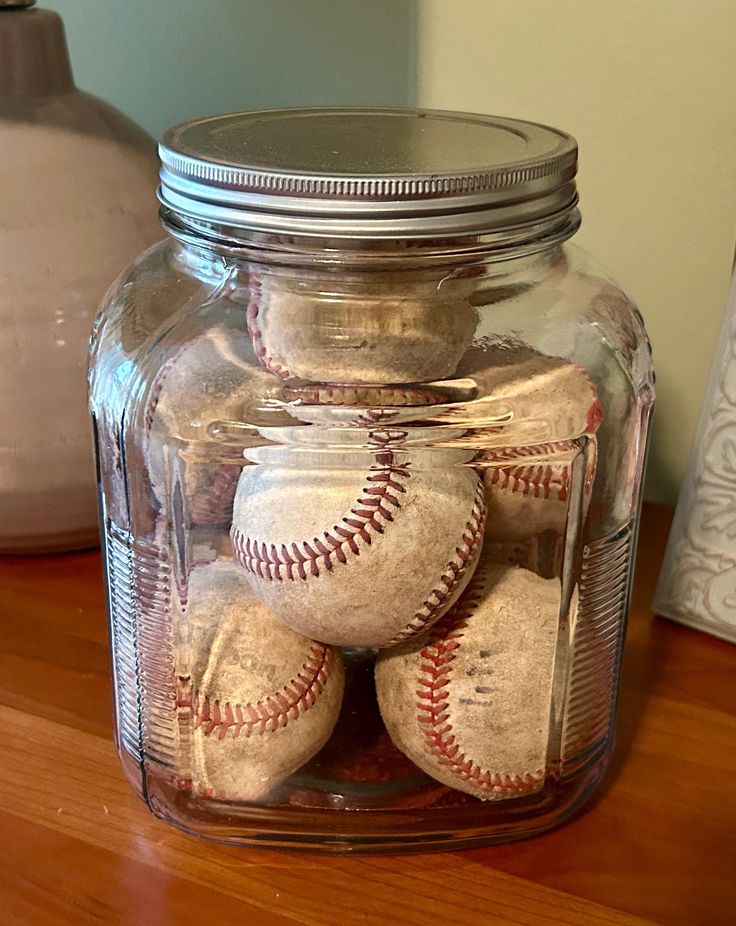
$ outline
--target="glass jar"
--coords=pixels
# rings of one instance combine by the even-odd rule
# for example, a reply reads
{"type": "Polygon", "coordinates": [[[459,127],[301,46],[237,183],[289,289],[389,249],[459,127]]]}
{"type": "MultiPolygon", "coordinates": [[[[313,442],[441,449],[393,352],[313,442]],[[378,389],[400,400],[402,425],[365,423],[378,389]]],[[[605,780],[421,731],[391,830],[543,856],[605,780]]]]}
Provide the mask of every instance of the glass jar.
{"type": "Polygon", "coordinates": [[[576,811],[593,794],[610,756],[653,388],[650,349],[639,313],[626,296],[567,242],[579,225],[575,184],[577,145],[566,133],[530,123],[475,115],[405,110],[290,110],[220,116],[171,129],[160,146],[162,218],[171,237],[144,254],[109,292],[95,326],[90,372],[112,644],[118,747],[128,777],[155,814],[192,833],[235,843],[353,849],[452,847],[518,838],[548,829],[576,811]]]}

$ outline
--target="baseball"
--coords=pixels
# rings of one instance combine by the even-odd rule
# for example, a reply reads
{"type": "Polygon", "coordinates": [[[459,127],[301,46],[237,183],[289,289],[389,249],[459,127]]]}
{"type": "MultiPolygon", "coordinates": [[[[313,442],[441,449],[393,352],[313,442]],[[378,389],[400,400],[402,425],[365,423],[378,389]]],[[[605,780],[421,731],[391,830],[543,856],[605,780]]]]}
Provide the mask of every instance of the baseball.
{"type": "Polygon", "coordinates": [[[478,321],[477,311],[468,299],[475,285],[473,278],[457,276],[401,279],[402,274],[365,273],[357,280],[295,277],[283,272],[251,275],[247,322],[254,350],[265,368],[282,379],[299,378],[318,382],[391,384],[432,381],[452,376],[471,341],[478,321]]]}
{"type": "MultiPolygon", "coordinates": [[[[493,342],[485,345],[481,342],[469,351],[459,372],[476,384],[479,396],[467,410],[493,428],[492,445],[484,454],[484,481],[488,511],[488,525],[485,551],[495,562],[519,565],[547,578],[559,575],[569,513],[577,502],[572,493],[581,495],[583,519],[588,511],[596,472],[597,432],[604,415],[597,388],[585,368],[559,357],[545,356],[528,347],[493,342]]],[[[462,406],[454,406],[444,416],[459,423],[467,423],[462,406]]]]}
{"type": "Polygon", "coordinates": [[[193,568],[190,578],[185,616],[180,629],[177,705],[181,737],[189,743],[179,751],[188,761],[177,774],[180,787],[225,801],[254,801],[262,798],[317,753],[328,740],[340,711],[344,684],[341,656],[332,648],[300,636],[276,621],[250,590],[239,566],[226,559],[193,568]]]}
{"type": "MultiPolygon", "coordinates": [[[[255,363],[247,336],[236,329],[220,326],[203,336],[183,344],[158,371],[152,382],[144,412],[144,443],[147,467],[155,498],[163,505],[177,481],[183,488],[182,496],[190,522],[194,525],[222,528],[230,525],[235,490],[243,463],[242,448],[222,444],[216,462],[199,462],[193,454],[173,454],[171,449],[190,448],[200,442],[211,442],[209,429],[213,423],[229,419],[242,420],[246,409],[253,418],[253,412],[273,390],[272,379],[255,363]]],[[[211,443],[207,455],[212,456],[211,443]]]]}
{"type": "Polygon", "coordinates": [[[424,637],[380,654],[376,666],[377,693],[384,723],[395,744],[425,773],[447,785],[487,801],[529,794],[544,787],[552,699],[552,685],[560,601],[560,582],[543,579],[524,569],[488,564],[484,558],[466,592],[451,611],[424,637]]]}
{"type": "Polygon", "coordinates": [[[458,597],[472,576],[481,546],[485,520],[485,504],[481,480],[472,469],[446,462],[431,467],[424,456],[398,449],[405,432],[372,432],[373,450],[359,454],[364,467],[296,467],[275,462],[246,466],[237,487],[231,536],[236,557],[243,566],[254,591],[288,627],[315,639],[343,646],[387,646],[422,632],[443,615],[458,597]]]}
{"type": "Polygon", "coordinates": [[[498,450],[487,455],[486,460],[492,464],[483,474],[488,512],[487,551],[495,561],[514,563],[549,578],[559,574],[567,529],[572,494],[577,491],[582,496],[582,518],[587,514],[595,472],[595,444],[590,445],[587,459],[576,460],[581,450],[572,440],[498,450]]]}
{"type": "Polygon", "coordinates": [[[494,343],[483,347],[482,341],[469,351],[458,371],[458,376],[468,378],[476,384],[479,396],[464,411],[462,407],[451,409],[447,416],[463,423],[467,413],[469,426],[477,426],[480,420],[499,426],[498,438],[499,446],[522,446],[570,439],[596,432],[604,416],[596,387],[584,367],[560,358],[540,354],[527,347],[503,346],[494,343]]]}

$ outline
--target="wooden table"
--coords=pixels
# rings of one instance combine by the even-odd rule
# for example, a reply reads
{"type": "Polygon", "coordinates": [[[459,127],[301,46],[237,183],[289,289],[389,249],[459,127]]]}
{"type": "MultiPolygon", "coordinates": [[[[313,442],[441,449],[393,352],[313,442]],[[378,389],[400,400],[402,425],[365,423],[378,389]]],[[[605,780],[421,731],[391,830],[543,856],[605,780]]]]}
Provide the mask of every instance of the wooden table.
{"type": "Polygon", "coordinates": [[[99,555],[93,552],[52,557],[0,557],[0,830],[2,838],[0,922],[6,926],[113,924],[214,924],[218,926],[384,924],[531,924],[583,926],[598,924],[736,924],[736,647],[655,617],[649,611],[670,517],[668,510],[648,505],[644,515],[634,605],[627,646],[617,751],[598,801],[584,816],[548,835],[512,845],[452,853],[399,856],[341,857],[230,848],[190,839],[153,818],[133,794],[120,772],[112,744],[107,636],[99,555]]]}

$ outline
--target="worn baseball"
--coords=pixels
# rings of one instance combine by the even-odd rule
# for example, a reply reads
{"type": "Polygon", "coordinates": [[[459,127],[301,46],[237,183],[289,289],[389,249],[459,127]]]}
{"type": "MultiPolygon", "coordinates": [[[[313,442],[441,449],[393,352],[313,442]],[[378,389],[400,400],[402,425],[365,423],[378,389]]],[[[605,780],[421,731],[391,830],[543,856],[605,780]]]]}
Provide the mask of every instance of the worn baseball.
{"type": "Polygon", "coordinates": [[[451,463],[427,465],[425,457],[396,449],[403,432],[373,432],[374,450],[361,453],[362,467],[300,467],[270,462],[245,467],[237,487],[231,536],[235,553],[255,593],[287,626],[316,640],[344,646],[388,646],[423,632],[449,609],[470,580],[480,551],[485,520],[485,504],[481,480],[472,469],[451,463]]]}
{"type": "Polygon", "coordinates": [[[496,450],[487,455],[486,462],[492,463],[483,475],[488,510],[487,551],[493,561],[514,563],[549,578],[559,573],[571,509],[579,498],[581,507],[580,516],[584,521],[589,506],[596,465],[595,443],[590,443],[586,457],[581,456],[580,447],[573,441],[559,441],[546,444],[496,450]]]}
{"type": "Polygon", "coordinates": [[[223,443],[217,452],[217,462],[199,461],[191,453],[184,456],[172,452],[186,444],[190,447],[201,442],[211,442],[210,427],[219,421],[241,420],[246,412],[253,419],[253,410],[263,403],[272,389],[272,379],[255,363],[247,334],[236,329],[221,326],[181,346],[158,371],[150,388],[144,412],[144,442],[147,468],[155,497],[163,505],[177,483],[183,487],[182,495],[190,521],[194,525],[223,528],[230,525],[235,490],[242,466],[242,449],[223,443]]]}
{"type": "Polygon", "coordinates": [[[480,341],[466,355],[457,374],[475,383],[478,395],[465,411],[462,407],[449,410],[448,417],[462,422],[466,414],[470,414],[471,424],[480,420],[497,424],[498,446],[522,446],[576,438],[595,433],[603,418],[603,410],[595,384],[584,367],[561,358],[541,354],[525,346],[491,344],[486,346],[480,341]]]}
{"type": "Polygon", "coordinates": [[[188,748],[181,747],[182,766],[178,771],[179,786],[199,794],[227,801],[253,801],[261,799],[316,754],[328,740],[340,711],[344,684],[341,656],[332,647],[304,638],[277,621],[251,591],[238,565],[227,559],[194,568],[190,576],[185,617],[180,629],[177,703],[180,731],[188,740],[188,748]]]}
{"type": "MultiPolygon", "coordinates": [[[[472,405],[473,415],[497,423],[492,434],[493,445],[484,452],[484,482],[489,515],[485,550],[494,561],[518,564],[548,578],[559,573],[569,515],[580,501],[584,519],[590,502],[596,471],[596,434],[604,415],[596,386],[585,368],[559,357],[542,355],[527,346],[497,343],[472,348],[460,372],[477,385],[479,395],[472,405]]],[[[462,408],[455,407],[447,415],[462,424],[462,408]]]]}
{"type": "Polygon", "coordinates": [[[424,637],[380,654],[376,666],[377,694],[384,723],[395,744],[425,773],[446,785],[487,801],[529,794],[544,787],[552,701],[552,684],[560,604],[560,584],[522,569],[489,564],[484,557],[467,591],[449,613],[424,637]]]}
{"type": "Polygon", "coordinates": [[[299,378],[312,381],[354,384],[364,383],[385,384],[427,382],[452,376],[473,337],[479,317],[469,298],[476,283],[469,277],[424,278],[367,272],[353,280],[312,279],[281,273],[251,274],[247,324],[255,352],[266,369],[282,379],[299,378]]]}

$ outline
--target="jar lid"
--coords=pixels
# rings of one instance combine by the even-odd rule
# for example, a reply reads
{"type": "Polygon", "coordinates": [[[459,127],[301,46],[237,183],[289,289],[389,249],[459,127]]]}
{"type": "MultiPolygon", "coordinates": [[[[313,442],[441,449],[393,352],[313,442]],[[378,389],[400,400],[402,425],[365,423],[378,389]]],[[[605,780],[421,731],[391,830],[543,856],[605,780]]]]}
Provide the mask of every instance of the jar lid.
{"type": "Polygon", "coordinates": [[[523,226],[563,222],[575,209],[577,201],[574,179],[577,163],[577,144],[569,134],[540,124],[486,115],[429,110],[320,108],[275,110],[227,114],[181,124],[167,131],[158,149],[162,163],[159,198],[164,206],[189,219],[217,222],[267,233],[372,238],[478,234],[523,226]]]}

